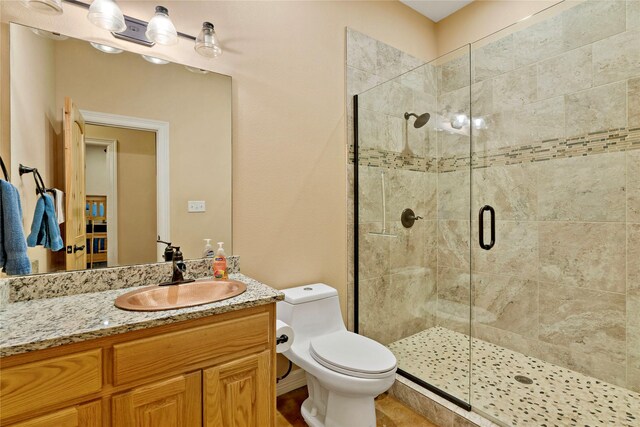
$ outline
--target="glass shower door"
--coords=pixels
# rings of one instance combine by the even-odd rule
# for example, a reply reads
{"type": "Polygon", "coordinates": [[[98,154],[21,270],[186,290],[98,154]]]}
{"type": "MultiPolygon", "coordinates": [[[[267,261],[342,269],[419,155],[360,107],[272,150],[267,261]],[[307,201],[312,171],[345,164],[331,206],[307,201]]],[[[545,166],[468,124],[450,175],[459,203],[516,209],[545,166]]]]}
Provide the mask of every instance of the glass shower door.
{"type": "Polygon", "coordinates": [[[475,409],[506,425],[638,425],[640,414],[640,303],[640,273],[637,267],[640,251],[640,178],[640,135],[640,65],[638,61],[640,1],[587,1],[562,3],[472,45],[472,117],[470,121],[472,140],[472,244],[471,248],[473,319],[471,404],[475,409]]]}
{"type": "Polygon", "coordinates": [[[389,347],[396,356],[400,374],[468,408],[470,373],[470,269],[469,225],[470,181],[469,162],[456,162],[456,154],[469,157],[470,141],[468,126],[464,123],[470,116],[470,71],[469,45],[454,52],[383,83],[356,96],[356,164],[357,208],[355,292],[358,310],[357,331],[389,347]],[[439,169],[445,165],[445,174],[439,169]]]}

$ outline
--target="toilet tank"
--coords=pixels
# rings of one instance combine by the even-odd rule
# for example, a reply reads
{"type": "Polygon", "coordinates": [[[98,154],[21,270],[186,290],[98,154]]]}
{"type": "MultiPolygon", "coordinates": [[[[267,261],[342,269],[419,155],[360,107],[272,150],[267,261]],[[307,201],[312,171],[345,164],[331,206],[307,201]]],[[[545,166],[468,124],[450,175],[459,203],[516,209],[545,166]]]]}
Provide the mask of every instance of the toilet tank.
{"type": "Polygon", "coordinates": [[[277,318],[292,327],[296,335],[296,340],[307,339],[328,333],[346,329],[342,317],[337,290],[325,284],[318,283],[281,290],[285,295],[285,300],[277,303],[277,318]]]}

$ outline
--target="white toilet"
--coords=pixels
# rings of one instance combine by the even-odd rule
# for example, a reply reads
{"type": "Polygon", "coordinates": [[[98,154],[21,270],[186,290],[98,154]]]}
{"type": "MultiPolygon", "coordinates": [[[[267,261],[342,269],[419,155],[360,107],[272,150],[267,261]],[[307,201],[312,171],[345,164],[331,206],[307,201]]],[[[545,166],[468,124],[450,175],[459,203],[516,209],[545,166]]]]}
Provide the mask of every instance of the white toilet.
{"type": "Polygon", "coordinates": [[[310,427],[374,427],[376,423],[374,398],[390,388],[394,382],[397,365],[395,356],[385,346],[368,338],[347,331],[342,319],[337,291],[324,284],[313,284],[284,290],[285,300],[277,303],[277,318],[290,326],[296,335],[291,348],[283,353],[291,361],[306,371],[309,398],[304,401],[301,410],[304,419],[310,427]]]}

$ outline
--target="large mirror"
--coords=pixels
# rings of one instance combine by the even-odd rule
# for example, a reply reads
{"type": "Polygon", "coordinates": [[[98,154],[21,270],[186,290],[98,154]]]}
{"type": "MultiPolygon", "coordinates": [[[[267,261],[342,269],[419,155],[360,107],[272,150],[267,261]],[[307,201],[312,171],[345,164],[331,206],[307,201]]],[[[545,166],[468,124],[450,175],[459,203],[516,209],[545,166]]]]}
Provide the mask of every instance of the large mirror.
{"type": "Polygon", "coordinates": [[[7,167],[7,179],[18,191],[22,209],[23,231],[29,245],[27,252],[32,274],[136,264],[161,261],[164,245],[157,243],[158,238],[181,247],[186,259],[203,256],[204,240],[225,241],[225,251],[231,255],[231,77],[114,49],[12,23],[3,25],[2,50],[3,69],[2,158],[7,167]],[[57,227],[51,226],[49,212],[53,211],[57,227]],[[52,204],[46,203],[43,193],[49,196],[52,204]],[[43,208],[44,220],[38,219],[43,208]]]}

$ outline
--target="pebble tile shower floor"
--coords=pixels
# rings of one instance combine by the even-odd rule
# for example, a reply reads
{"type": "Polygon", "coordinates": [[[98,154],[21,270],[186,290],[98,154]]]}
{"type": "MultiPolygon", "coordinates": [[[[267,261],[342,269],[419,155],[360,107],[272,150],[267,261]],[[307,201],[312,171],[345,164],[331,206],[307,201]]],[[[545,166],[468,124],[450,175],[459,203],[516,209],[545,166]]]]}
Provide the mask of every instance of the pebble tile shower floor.
{"type": "MultiPolygon", "coordinates": [[[[635,427],[640,426],[640,394],[552,364],[495,345],[478,339],[473,339],[472,346],[471,404],[476,411],[511,426],[592,426],[616,426],[635,427]],[[514,378],[519,375],[531,378],[533,384],[523,384],[514,378]]],[[[469,384],[469,336],[440,327],[434,327],[390,344],[389,348],[397,356],[399,368],[420,378],[457,397],[467,396],[469,384]]]]}

